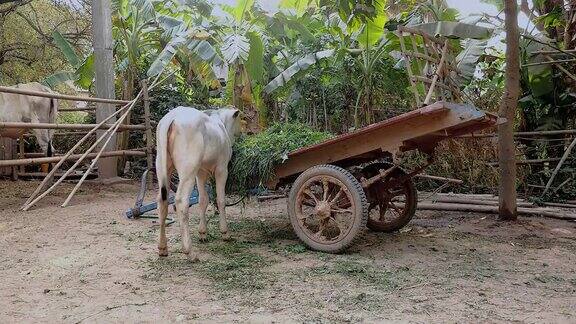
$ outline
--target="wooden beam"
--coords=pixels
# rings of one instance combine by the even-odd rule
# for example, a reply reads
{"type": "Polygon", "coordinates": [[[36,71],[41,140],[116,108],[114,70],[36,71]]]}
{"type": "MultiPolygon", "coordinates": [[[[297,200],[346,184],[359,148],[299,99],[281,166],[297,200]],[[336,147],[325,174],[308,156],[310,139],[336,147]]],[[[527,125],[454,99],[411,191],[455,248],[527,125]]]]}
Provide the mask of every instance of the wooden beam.
{"type": "MultiPolygon", "coordinates": [[[[11,129],[58,129],[81,130],[90,130],[99,125],[98,124],[63,124],[41,123],[35,123],[13,122],[0,122],[0,129],[4,128],[11,129]]],[[[146,125],[120,125],[119,130],[146,130],[146,125]]],[[[112,124],[103,124],[97,128],[99,129],[107,129],[114,126],[112,124]]]]}
{"type": "Polygon", "coordinates": [[[448,40],[446,39],[443,47],[441,56],[439,64],[437,65],[436,72],[434,75],[424,102],[425,106],[429,104],[435,89],[438,79],[443,72],[445,61],[446,63],[446,58],[448,46],[448,40]]]}
{"type": "MultiPolygon", "coordinates": [[[[563,135],[576,134],[576,129],[571,129],[570,130],[566,130],[544,131],[535,131],[519,132],[515,132],[513,136],[538,136],[543,135],[541,136],[563,135]]],[[[493,137],[497,137],[497,133],[488,133],[484,134],[469,134],[458,136],[458,138],[476,138],[493,137]]]]}
{"type": "Polygon", "coordinates": [[[149,98],[148,85],[146,80],[141,82],[143,91],[144,113],[146,132],[145,131],[146,141],[147,164],[147,168],[150,169],[154,167],[153,154],[153,145],[154,147],[153,139],[153,135],[151,123],[150,118],[150,102],[149,98]]]}
{"type": "MultiPolygon", "coordinates": [[[[66,157],[61,156],[51,157],[29,158],[24,159],[8,160],[0,160],[0,167],[30,165],[48,163],[53,163],[61,161],[64,157],[66,161],[71,161],[79,159],[83,154],[73,154],[66,157]]],[[[111,151],[103,152],[101,156],[111,157],[120,156],[146,156],[145,152],[137,150],[126,150],[124,151],[111,151]]],[[[97,153],[91,153],[86,156],[86,158],[92,158],[96,157],[97,153]]]]}
{"type": "MultiPolygon", "coordinates": [[[[431,210],[450,211],[471,212],[484,213],[499,214],[499,206],[476,205],[440,203],[418,203],[417,208],[419,210],[431,210]]],[[[548,209],[540,208],[529,208],[521,207],[517,208],[517,212],[522,215],[529,216],[541,216],[566,220],[576,220],[576,213],[565,213],[548,209]]]]}
{"type": "Polygon", "coordinates": [[[28,90],[21,89],[10,87],[0,86],[0,93],[8,93],[24,95],[28,96],[32,96],[65,100],[75,101],[90,102],[105,103],[119,105],[125,105],[131,102],[128,101],[111,99],[97,98],[85,97],[59,94],[28,90]]]}

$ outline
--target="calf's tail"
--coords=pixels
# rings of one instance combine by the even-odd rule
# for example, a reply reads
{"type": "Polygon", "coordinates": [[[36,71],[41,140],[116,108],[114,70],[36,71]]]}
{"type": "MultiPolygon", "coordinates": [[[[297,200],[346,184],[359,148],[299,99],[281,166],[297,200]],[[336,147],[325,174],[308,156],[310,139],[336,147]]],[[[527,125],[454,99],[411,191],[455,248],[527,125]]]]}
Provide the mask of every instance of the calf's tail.
{"type": "Polygon", "coordinates": [[[156,136],[157,140],[156,172],[158,180],[160,192],[160,197],[162,202],[167,201],[169,184],[170,180],[170,176],[168,173],[168,163],[169,159],[168,144],[168,139],[170,128],[172,121],[162,119],[157,127],[157,132],[156,136]]]}

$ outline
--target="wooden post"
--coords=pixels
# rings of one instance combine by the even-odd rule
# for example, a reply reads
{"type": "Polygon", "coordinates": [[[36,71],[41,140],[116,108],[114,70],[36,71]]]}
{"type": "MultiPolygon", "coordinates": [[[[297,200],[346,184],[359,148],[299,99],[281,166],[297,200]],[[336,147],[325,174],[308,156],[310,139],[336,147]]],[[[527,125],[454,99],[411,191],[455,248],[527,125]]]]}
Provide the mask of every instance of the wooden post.
{"type": "MultiPolygon", "coordinates": [[[[22,134],[19,138],[19,159],[23,159],[26,157],[25,148],[24,135],[22,134]]],[[[25,173],[26,172],[25,167],[23,164],[21,167],[20,165],[20,171],[21,173],[25,173]]]]}
{"type": "Polygon", "coordinates": [[[516,167],[514,137],[514,122],[517,106],[517,102],[520,92],[520,74],[518,16],[516,0],[505,0],[506,51],[505,92],[499,110],[499,117],[506,118],[507,122],[498,125],[499,165],[500,176],[499,191],[499,211],[500,219],[505,220],[516,220],[517,216],[516,167]]]}
{"type": "Polygon", "coordinates": [[[154,167],[153,160],[153,143],[152,139],[153,135],[150,117],[150,104],[147,81],[145,79],[141,82],[143,93],[144,112],[146,132],[145,131],[146,141],[147,167],[148,170],[154,167]]]}
{"type": "MultiPolygon", "coordinates": [[[[111,9],[111,4],[110,0],[92,0],[92,26],[93,44],[95,59],[95,85],[97,97],[111,99],[115,97],[114,83],[115,79],[113,63],[113,45],[112,32],[111,9]]],[[[105,179],[117,176],[117,163],[115,157],[101,159],[98,162],[98,172],[100,179],[105,179]]],[[[116,111],[114,105],[97,103],[96,118],[97,123],[108,117],[116,111]]],[[[110,151],[116,149],[116,137],[114,133],[112,138],[104,149],[110,151]]],[[[98,131],[99,136],[103,134],[103,131],[98,131]]],[[[114,117],[111,122],[115,121],[114,117]]]]}

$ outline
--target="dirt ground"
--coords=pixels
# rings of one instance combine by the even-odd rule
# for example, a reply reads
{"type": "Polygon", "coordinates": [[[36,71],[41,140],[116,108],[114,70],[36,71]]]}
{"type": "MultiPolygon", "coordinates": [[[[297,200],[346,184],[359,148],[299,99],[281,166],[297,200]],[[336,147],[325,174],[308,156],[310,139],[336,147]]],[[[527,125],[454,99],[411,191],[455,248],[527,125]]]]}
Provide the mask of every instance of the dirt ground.
{"type": "MultiPolygon", "coordinates": [[[[207,322],[376,322],[385,321],[438,322],[576,322],[576,223],[538,218],[522,218],[518,223],[500,223],[493,216],[467,213],[419,212],[414,220],[399,233],[386,235],[368,232],[364,240],[342,255],[331,255],[309,251],[297,240],[287,219],[285,201],[281,200],[229,208],[233,242],[223,242],[219,237],[214,211],[210,210],[210,235],[207,243],[194,242],[202,254],[202,262],[191,264],[180,251],[178,224],[168,226],[170,256],[159,259],[156,246],[157,226],[150,220],[127,220],[122,213],[133,204],[137,189],[135,183],[108,186],[92,185],[85,186],[69,208],[58,207],[72,187],[68,184],[27,213],[17,210],[38,183],[0,181],[0,323],[23,322],[207,322]]],[[[192,216],[191,225],[197,228],[197,217],[192,216]]]]}

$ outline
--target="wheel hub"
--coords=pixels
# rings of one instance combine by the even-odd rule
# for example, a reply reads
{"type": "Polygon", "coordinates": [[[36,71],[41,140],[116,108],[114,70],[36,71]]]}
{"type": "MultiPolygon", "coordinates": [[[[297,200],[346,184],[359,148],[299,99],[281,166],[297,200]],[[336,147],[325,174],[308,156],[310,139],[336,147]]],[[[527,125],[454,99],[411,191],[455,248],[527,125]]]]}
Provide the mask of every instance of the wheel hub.
{"type": "Polygon", "coordinates": [[[323,220],[324,219],[329,218],[331,214],[331,207],[329,202],[325,201],[320,201],[315,208],[315,212],[318,217],[323,220]]]}

